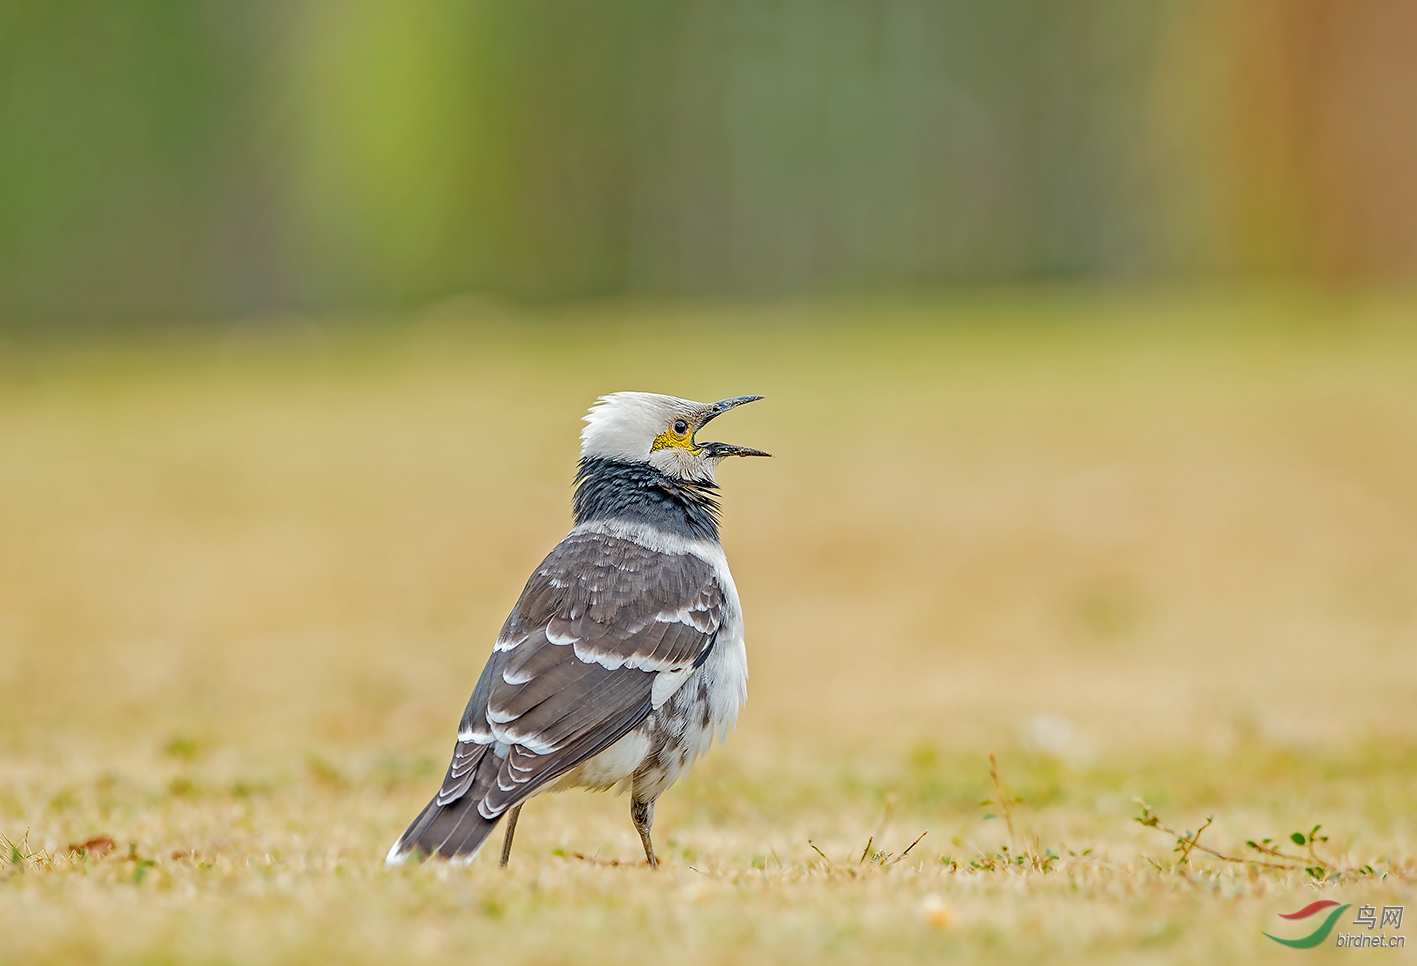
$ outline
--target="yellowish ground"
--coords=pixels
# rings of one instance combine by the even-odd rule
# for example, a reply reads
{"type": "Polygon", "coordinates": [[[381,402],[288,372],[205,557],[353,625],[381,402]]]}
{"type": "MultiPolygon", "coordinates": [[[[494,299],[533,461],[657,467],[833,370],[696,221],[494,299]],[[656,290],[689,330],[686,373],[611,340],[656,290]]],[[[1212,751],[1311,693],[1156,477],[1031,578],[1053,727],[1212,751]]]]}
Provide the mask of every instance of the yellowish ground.
{"type": "Polygon", "coordinates": [[[0,347],[0,831],[16,845],[0,858],[0,962],[167,963],[934,961],[946,957],[1087,962],[1282,961],[1299,954],[1262,937],[1308,931],[1276,917],[1317,898],[1407,907],[1403,932],[1417,941],[1417,353],[1413,303],[1316,295],[1178,299],[1057,295],[828,306],[607,307],[515,315],[461,303],[381,325],[264,324],[77,350],[61,342],[0,347]],[[626,387],[710,398],[753,392],[769,398],[714,425],[715,436],[778,454],[724,467],[725,541],[747,612],[753,682],[737,734],[660,802],[657,833],[666,868],[645,870],[624,800],[573,793],[527,805],[512,867],[381,869],[382,854],[436,786],[463,702],[527,573],[565,530],[580,414],[597,394],[626,387]],[[1179,831],[1216,816],[1201,842],[1228,853],[1322,823],[1331,865],[1375,869],[1328,882],[1199,857],[1179,868],[1172,838],[1133,822],[1142,795],[1179,831]],[[991,750],[1014,797],[1012,842],[988,775],[991,750]],[[68,845],[109,835],[110,855],[71,854],[68,845]]]}

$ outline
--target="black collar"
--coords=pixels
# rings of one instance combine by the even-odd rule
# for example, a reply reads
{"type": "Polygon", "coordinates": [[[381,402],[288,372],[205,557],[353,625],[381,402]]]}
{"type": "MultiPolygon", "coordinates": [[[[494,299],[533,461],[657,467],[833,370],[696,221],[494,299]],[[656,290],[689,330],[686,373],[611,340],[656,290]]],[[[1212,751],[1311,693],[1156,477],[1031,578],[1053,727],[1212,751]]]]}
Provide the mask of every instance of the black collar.
{"type": "Polygon", "coordinates": [[[576,524],[613,519],[644,523],[682,536],[719,541],[719,505],[716,499],[717,485],[711,482],[675,480],[649,464],[596,457],[581,459],[576,476],[573,509],[576,524]]]}

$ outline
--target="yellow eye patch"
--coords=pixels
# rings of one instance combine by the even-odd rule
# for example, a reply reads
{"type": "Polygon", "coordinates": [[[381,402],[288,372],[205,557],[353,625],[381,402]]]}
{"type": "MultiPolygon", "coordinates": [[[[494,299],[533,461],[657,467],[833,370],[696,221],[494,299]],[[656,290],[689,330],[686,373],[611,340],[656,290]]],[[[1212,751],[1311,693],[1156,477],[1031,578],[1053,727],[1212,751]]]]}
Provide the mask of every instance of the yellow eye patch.
{"type": "Polygon", "coordinates": [[[702,449],[694,444],[691,432],[681,435],[676,434],[671,431],[667,431],[656,438],[650,451],[654,452],[669,448],[681,448],[696,456],[702,449]]]}

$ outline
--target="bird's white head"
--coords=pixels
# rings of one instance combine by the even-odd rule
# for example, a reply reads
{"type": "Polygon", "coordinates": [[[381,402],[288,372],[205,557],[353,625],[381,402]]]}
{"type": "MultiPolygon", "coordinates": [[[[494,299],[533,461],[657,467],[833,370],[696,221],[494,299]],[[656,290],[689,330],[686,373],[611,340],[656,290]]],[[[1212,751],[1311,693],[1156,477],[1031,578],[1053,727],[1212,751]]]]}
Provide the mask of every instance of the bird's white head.
{"type": "Polygon", "coordinates": [[[606,459],[649,464],[674,479],[713,482],[715,467],[728,456],[770,456],[764,451],[717,442],[697,442],[694,435],[708,422],[733,408],[763,398],[759,396],[740,396],[709,403],[697,402],[666,395],[640,392],[617,392],[599,398],[584,418],[587,425],[581,433],[581,458],[586,459],[606,459]]]}

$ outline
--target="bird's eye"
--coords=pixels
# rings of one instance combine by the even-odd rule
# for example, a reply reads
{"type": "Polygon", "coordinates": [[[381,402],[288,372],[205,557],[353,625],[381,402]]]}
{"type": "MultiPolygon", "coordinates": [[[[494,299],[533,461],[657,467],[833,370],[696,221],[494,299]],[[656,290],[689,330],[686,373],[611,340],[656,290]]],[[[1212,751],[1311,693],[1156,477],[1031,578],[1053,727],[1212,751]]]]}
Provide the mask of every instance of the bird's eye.
{"type": "Polygon", "coordinates": [[[688,430],[688,425],[685,420],[679,419],[681,420],[676,420],[672,427],[675,434],[682,436],[686,434],[688,430]]]}

